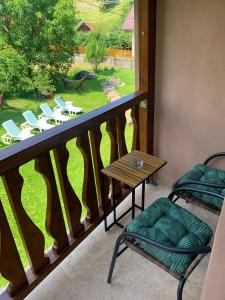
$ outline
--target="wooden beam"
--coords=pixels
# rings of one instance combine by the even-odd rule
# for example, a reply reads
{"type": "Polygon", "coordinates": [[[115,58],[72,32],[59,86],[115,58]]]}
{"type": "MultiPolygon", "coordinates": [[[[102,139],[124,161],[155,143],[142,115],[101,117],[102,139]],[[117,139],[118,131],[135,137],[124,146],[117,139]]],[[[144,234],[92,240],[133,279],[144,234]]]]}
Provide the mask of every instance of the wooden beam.
{"type": "Polygon", "coordinates": [[[141,150],[150,154],[153,154],[154,130],[154,114],[155,92],[155,63],[156,41],[156,0],[136,0],[134,6],[135,4],[135,17],[136,39],[137,40],[136,47],[136,66],[137,76],[136,84],[137,90],[141,90],[146,91],[148,95],[147,100],[146,107],[140,107],[140,120],[143,120],[140,123],[141,138],[140,142],[141,150]]]}

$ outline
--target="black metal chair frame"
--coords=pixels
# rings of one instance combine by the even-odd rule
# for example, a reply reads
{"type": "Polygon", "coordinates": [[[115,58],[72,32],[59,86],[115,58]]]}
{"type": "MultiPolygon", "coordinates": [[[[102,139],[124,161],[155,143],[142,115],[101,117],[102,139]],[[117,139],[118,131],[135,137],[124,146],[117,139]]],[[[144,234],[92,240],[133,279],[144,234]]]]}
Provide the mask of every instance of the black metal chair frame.
{"type": "MultiPolygon", "coordinates": [[[[195,197],[189,193],[185,192],[177,192],[176,195],[177,197],[176,202],[180,197],[188,202],[192,203],[210,211],[215,214],[219,215],[221,210],[216,206],[212,204],[207,203],[195,197]]],[[[225,189],[225,185],[201,181],[190,180],[179,184],[178,181],[173,185],[174,189],[180,188],[190,184],[194,184],[198,185],[211,187],[225,189]]],[[[220,152],[209,156],[204,162],[205,166],[206,165],[212,160],[219,157],[225,157],[225,152],[220,152]]],[[[217,193],[217,195],[222,195],[219,193],[217,193]]]]}
{"type": "MultiPolygon", "coordinates": [[[[182,300],[182,295],[184,286],[186,281],[192,272],[196,267],[205,255],[211,252],[209,245],[199,248],[190,248],[186,249],[184,248],[168,247],[161,244],[136,233],[127,232],[125,228],[121,235],[117,239],[114,250],[110,267],[107,280],[108,283],[111,283],[113,272],[115,265],[116,259],[128,248],[130,248],[136,252],[137,252],[149,260],[163,269],[176,278],[179,282],[177,290],[177,300],[182,300]],[[172,253],[190,255],[194,255],[196,256],[184,274],[180,274],[172,272],[163,264],[156,259],[139,246],[138,242],[140,240],[152,246],[164,251],[172,253]],[[126,245],[119,251],[119,249],[122,244],[126,245]]],[[[194,192],[196,191],[204,193],[220,198],[222,198],[222,196],[212,192],[207,192],[203,190],[193,188],[189,188],[181,187],[171,192],[168,197],[172,202],[174,197],[177,193],[184,191],[189,192],[194,192]]]]}

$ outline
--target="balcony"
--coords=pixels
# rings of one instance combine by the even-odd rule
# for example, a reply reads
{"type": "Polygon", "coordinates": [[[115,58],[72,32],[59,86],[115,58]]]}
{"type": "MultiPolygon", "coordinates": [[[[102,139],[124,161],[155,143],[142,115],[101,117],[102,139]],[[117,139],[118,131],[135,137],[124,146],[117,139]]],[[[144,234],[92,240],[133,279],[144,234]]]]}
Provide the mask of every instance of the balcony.
{"type": "MultiPolygon", "coordinates": [[[[0,172],[17,225],[31,266],[25,270],[23,266],[9,226],[8,219],[2,206],[0,207],[1,219],[1,235],[2,247],[0,255],[1,263],[1,272],[4,278],[9,280],[10,284],[2,296],[5,300],[11,297],[23,298],[38,284],[90,234],[103,221],[102,199],[105,199],[106,211],[108,215],[112,210],[112,204],[109,197],[110,183],[108,179],[99,172],[103,167],[100,148],[102,137],[100,126],[104,123],[110,139],[110,148],[108,152],[111,162],[126,154],[127,150],[125,136],[126,119],[125,114],[130,108],[133,121],[133,149],[140,149],[140,103],[146,98],[147,94],[143,92],[138,92],[86,114],[12,146],[1,151],[0,164],[0,172]],[[43,233],[33,222],[22,203],[22,191],[24,183],[24,179],[19,171],[19,167],[34,159],[35,162],[35,170],[44,177],[47,190],[47,208],[45,224],[46,231],[53,239],[53,246],[46,252],[44,248],[45,240],[43,233]],[[67,174],[67,167],[70,156],[65,143],[74,140],[83,157],[84,170],[82,199],[78,199],[76,192],[73,188],[67,174]],[[82,204],[87,208],[87,215],[81,223],[82,204]],[[65,210],[65,216],[63,215],[59,192],[62,196],[63,206],[65,210]],[[68,233],[65,227],[68,223],[68,233]],[[53,149],[53,155],[49,154],[53,149]]],[[[130,189],[118,183],[116,191],[117,206],[130,194],[130,189]]]]}
{"type": "MultiPolygon", "coordinates": [[[[95,231],[60,264],[26,299],[33,300],[37,300],[41,299],[45,300],[58,299],[91,299],[96,300],[117,299],[130,300],[141,299],[145,300],[150,299],[162,300],[160,299],[175,300],[177,285],[177,280],[133,251],[129,250],[123,255],[117,261],[112,283],[111,285],[106,283],[106,279],[110,261],[116,238],[122,230],[118,227],[113,227],[110,232],[105,233],[102,222],[95,231]]],[[[208,264],[209,256],[206,256],[190,277],[184,289],[184,299],[200,299],[201,293],[206,271],[208,264]]],[[[200,208],[191,207],[183,202],[178,203],[194,213],[213,228],[216,228],[217,216],[210,214],[210,215],[200,208]]],[[[155,187],[151,185],[146,185],[146,204],[148,205],[152,200],[162,196],[168,195],[169,190],[162,186],[155,187]]],[[[126,210],[132,204],[130,195],[125,201],[118,206],[118,212],[119,214],[126,210]]],[[[137,191],[137,203],[141,204],[141,190],[137,191]]],[[[129,222],[131,215],[129,215],[122,220],[125,225],[129,222]]],[[[113,218],[110,214],[109,220],[113,218]]]]}
{"type": "MultiPolygon", "coordinates": [[[[195,164],[201,162],[210,154],[224,149],[224,79],[224,53],[225,49],[224,32],[224,1],[174,1],[134,0],[138,26],[137,61],[138,65],[137,92],[103,107],[1,151],[0,156],[0,172],[29,262],[29,266],[25,268],[22,264],[8,221],[8,217],[0,204],[0,272],[11,284],[0,294],[0,299],[82,299],[158,299],[175,299],[177,282],[169,275],[129,250],[117,262],[112,284],[106,284],[106,278],[114,243],[120,229],[115,227],[106,234],[103,228],[103,198],[106,199],[107,216],[112,213],[112,204],[109,196],[110,181],[100,175],[103,164],[100,150],[102,138],[100,127],[103,123],[110,138],[110,145],[107,150],[111,163],[127,153],[125,131],[126,122],[125,112],[131,108],[134,127],[132,148],[155,154],[168,161],[168,166],[162,171],[157,179],[162,185],[155,187],[149,184],[146,193],[148,203],[160,195],[167,195],[172,183],[187,170],[195,164]],[[40,229],[35,226],[22,204],[23,177],[19,174],[19,168],[30,161],[35,161],[35,170],[44,178],[47,191],[47,209],[45,221],[45,230],[51,237],[53,241],[50,249],[44,250],[45,238],[40,229]],[[82,155],[84,167],[84,174],[81,200],[68,179],[67,168],[70,157],[66,147],[68,141],[75,142],[82,155]],[[81,221],[82,205],[87,207],[87,216],[81,221]]],[[[209,257],[205,258],[195,270],[185,286],[183,299],[196,300],[200,297],[209,257]]],[[[130,189],[119,184],[117,188],[117,195],[116,205],[121,213],[130,203],[130,189]]],[[[219,217],[189,204],[187,208],[208,224],[215,230],[219,217]]],[[[225,262],[220,259],[216,266],[224,266],[225,262]]],[[[123,222],[128,223],[129,215],[123,222]]],[[[216,161],[216,166],[222,166],[216,161]]]]}

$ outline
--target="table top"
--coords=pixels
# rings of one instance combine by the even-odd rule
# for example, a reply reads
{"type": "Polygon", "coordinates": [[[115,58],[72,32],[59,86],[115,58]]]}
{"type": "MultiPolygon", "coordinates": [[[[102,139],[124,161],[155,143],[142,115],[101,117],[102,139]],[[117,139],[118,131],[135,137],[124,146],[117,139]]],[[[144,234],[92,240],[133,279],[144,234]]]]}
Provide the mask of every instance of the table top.
{"type": "Polygon", "coordinates": [[[133,188],[137,187],[141,183],[155,173],[167,163],[166,161],[154,156],[135,150],[133,151],[114,162],[107,167],[101,170],[102,173],[126,184],[133,188]],[[144,163],[143,168],[136,168],[132,166],[133,161],[134,162],[138,160],[143,160],[144,163]]]}

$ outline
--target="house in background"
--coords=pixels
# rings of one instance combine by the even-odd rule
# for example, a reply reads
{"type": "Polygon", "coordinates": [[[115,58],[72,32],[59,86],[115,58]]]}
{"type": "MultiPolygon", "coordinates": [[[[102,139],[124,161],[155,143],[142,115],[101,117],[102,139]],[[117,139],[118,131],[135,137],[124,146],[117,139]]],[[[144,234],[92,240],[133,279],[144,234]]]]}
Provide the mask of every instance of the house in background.
{"type": "Polygon", "coordinates": [[[127,31],[133,32],[132,33],[132,57],[135,57],[135,39],[134,22],[134,6],[133,6],[128,15],[121,28],[122,30],[127,31]]]}
{"type": "Polygon", "coordinates": [[[80,32],[86,32],[95,31],[96,29],[96,25],[92,23],[88,22],[82,22],[78,28],[77,31],[80,32]]]}

